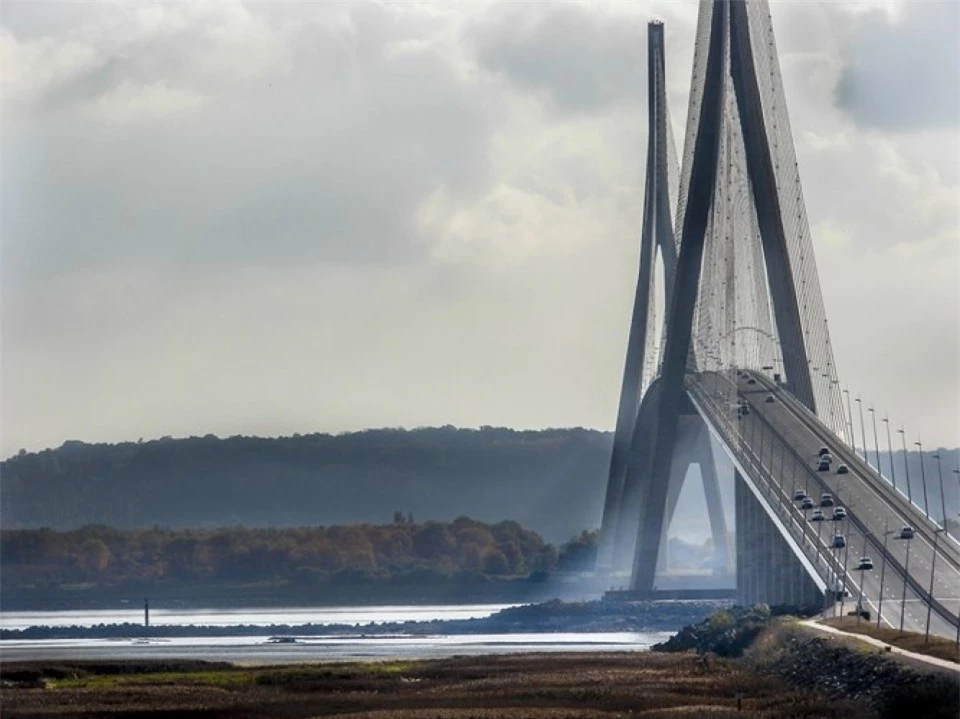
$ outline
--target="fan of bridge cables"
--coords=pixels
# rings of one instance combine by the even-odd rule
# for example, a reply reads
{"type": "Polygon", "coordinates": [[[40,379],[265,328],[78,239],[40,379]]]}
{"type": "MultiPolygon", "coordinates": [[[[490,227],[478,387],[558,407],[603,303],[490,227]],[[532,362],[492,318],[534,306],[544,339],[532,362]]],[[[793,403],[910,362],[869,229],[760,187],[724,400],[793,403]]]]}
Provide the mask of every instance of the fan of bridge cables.
{"type": "MultiPolygon", "coordinates": [[[[747,166],[737,99],[731,76],[728,44],[726,56],[719,154],[711,215],[706,234],[702,270],[692,338],[690,370],[733,373],[737,367],[784,373],[783,350],[774,317],[762,243],[747,166]]],[[[796,293],[817,415],[841,437],[847,436],[847,426],[805,208],[769,10],[767,2],[747,2],[746,7],[766,133],[774,167],[791,273],[796,293]]],[[[680,239],[684,217],[710,41],[711,11],[701,6],[698,25],[683,160],[678,186],[674,236],[680,239]]],[[[662,340],[657,370],[662,365],[662,340]]]]}

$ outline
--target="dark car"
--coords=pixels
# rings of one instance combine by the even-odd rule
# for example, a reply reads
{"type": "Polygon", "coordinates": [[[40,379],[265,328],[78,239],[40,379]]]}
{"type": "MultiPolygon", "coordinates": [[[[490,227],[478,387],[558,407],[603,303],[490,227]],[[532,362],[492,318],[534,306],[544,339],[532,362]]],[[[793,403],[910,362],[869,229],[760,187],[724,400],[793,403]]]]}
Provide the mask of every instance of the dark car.
{"type": "Polygon", "coordinates": [[[775,400],[774,396],[771,394],[767,396],[765,400],[766,403],[773,403],[775,400]]]}
{"type": "Polygon", "coordinates": [[[807,497],[805,490],[801,489],[796,489],[793,496],[794,501],[801,501],[807,497]]]}
{"type": "Polygon", "coordinates": [[[808,497],[803,499],[801,505],[802,509],[806,510],[813,509],[815,505],[811,498],[808,497]]]}
{"type": "Polygon", "coordinates": [[[907,525],[906,525],[901,528],[899,537],[902,539],[911,539],[915,537],[915,532],[913,528],[907,525]]]}
{"type": "Polygon", "coordinates": [[[825,472],[829,471],[830,467],[830,463],[826,461],[821,460],[818,465],[818,472],[825,472]]]}
{"type": "Polygon", "coordinates": [[[830,453],[829,447],[823,446],[819,449],[818,454],[818,456],[822,456],[830,453]]]}
{"type": "Polygon", "coordinates": [[[841,474],[845,474],[849,473],[849,469],[848,469],[847,465],[840,463],[842,464],[839,464],[836,470],[836,474],[840,475],[841,474]]]}
{"type": "Polygon", "coordinates": [[[752,378],[749,378],[747,382],[748,384],[752,385],[756,384],[756,382],[755,378],[751,377],[752,378]]]}
{"type": "Polygon", "coordinates": [[[831,494],[827,493],[822,493],[820,501],[820,507],[830,507],[834,506],[834,501],[831,494]]]}
{"type": "Polygon", "coordinates": [[[831,544],[831,548],[837,549],[846,547],[845,537],[840,534],[835,535],[831,544]]]}

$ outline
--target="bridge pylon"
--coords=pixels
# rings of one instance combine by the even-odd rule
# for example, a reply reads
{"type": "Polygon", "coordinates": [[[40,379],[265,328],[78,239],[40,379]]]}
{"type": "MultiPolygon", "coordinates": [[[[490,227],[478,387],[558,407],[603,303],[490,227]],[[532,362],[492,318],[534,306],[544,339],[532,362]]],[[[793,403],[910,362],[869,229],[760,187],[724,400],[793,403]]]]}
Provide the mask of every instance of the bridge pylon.
{"type": "MultiPolygon", "coordinates": [[[[605,500],[597,569],[615,574],[629,568],[631,592],[655,596],[670,522],[689,463],[700,465],[715,548],[725,564],[731,558],[709,428],[689,399],[690,390],[712,380],[718,404],[739,413],[736,373],[743,368],[773,372],[806,409],[843,434],[846,425],[805,211],[767,2],[718,0],[701,2],[681,173],[676,173],[665,88],[664,26],[654,23],[648,29],[649,127],[640,265],[605,500]],[[662,326],[655,323],[655,251],[662,256],[664,293],[662,326]]],[[[758,601],[789,600],[807,604],[817,591],[817,582],[803,580],[804,565],[790,555],[790,543],[767,534],[768,554],[747,553],[776,578],[741,595],[758,601]]],[[[738,582],[754,581],[744,563],[741,529],[758,518],[736,474],[738,582]]]]}

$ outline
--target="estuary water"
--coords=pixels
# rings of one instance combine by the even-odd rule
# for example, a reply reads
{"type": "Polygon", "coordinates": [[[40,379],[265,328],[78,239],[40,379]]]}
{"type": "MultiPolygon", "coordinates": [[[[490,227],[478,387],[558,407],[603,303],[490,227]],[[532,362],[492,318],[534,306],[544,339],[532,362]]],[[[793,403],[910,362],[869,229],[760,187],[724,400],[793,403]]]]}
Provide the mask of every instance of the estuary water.
{"type": "MultiPolygon", "coordinates": [[[[0,658],[4,661],[43,660],[123,660],[196,659],[256,664],[272,664],[311,661],[373,661],[526,652],[642,651],[670,636],[671,632],[540,633],[407,636],[402,634],[379,634],[370,623],[483,618],[511,605],[435,605],[431,606],[303,607],[280,608],[151,610],[150,620],[153,625],[214,626],[263,625],[263,635],[212,637],[152,638],[9,640],[0,641],[0,658]],[[298,636],[281,644],[268,633],[271,624],[309,624],[351,624],[355,629],[336,636],[298,636]]],[[[143,622],[143,608],[112,610],[88,610],[44,612],[0,612],[0,627],[12,629],[36,625],[58,626],[87,625],[143,622]]]]}
{"type": "MultiPolygon", "coordinates": [[[[155,607],[150,609],[150,625],[209,626],[268,625],[337,624],[364,625],[371,623],[441,620],[455,620],[487,617],[503,609],[517,605],[505,604],[468,605],[378,606],[360,606],[210,609],[197,608],[177,609],[155,607]]],[[[144,623],[143,606],[131,604],[129,608],[88,610],[0,612],[0,629],[21,629],[31,626],[92,626],[100,624],[144,623]]]]}

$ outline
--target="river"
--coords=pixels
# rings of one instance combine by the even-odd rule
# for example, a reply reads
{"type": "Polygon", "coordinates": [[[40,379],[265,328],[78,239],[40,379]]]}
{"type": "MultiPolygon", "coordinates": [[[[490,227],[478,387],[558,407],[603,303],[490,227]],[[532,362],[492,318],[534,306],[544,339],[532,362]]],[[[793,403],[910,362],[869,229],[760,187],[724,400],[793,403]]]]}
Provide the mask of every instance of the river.
{"type": "MultiPolygon", "coordinates": [[[[151,609],[151,625],[215,626],[264,625],[264,634],[255,636],[90,639],[10,640],[0,641],[0,655],[4,661],[37,660],[124,660],[197,659],[243,663],[268,664],[313,661],[339,661],[442,658],[447,656],[524,652],[642,651],[670,636],[672,632],[621,632],[403,636],[378,634],[370,623],[485,618],[510,605],[436,605],[428,606],[332,607],[300,607],[261,609],[151,609]],[[357,631],[335,636],[296,637],[293,643],[271,641],[269,625],[353,624],[357,631]]],[[[144,621],[142,608],[37,612],[0,612],[0,628],[15,629],[35,625],[58,626],[93,626],[99,624],[138,623],[144,621]]]]}

